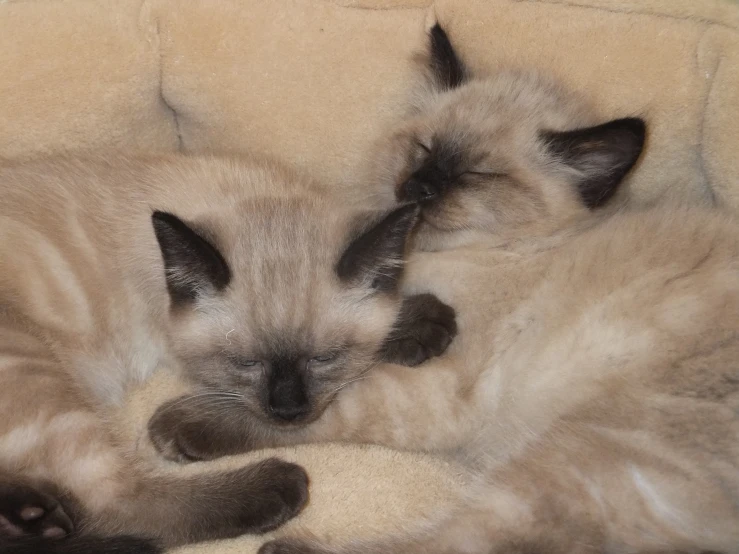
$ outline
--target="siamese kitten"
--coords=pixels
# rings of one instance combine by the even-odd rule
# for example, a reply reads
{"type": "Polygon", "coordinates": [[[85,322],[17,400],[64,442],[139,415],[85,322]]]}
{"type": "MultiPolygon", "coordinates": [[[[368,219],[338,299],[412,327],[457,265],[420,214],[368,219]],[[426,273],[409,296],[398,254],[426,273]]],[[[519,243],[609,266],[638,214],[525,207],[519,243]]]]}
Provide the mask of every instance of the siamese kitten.
{"type": "Polygon", "coordinates": [[[439,302],[428,295],[411,299],[403,310],[396,290],[407,235],[418,214],[413,205],[382,215],[349,211],[307,181],[270,162],[174,156],[154,159],[58,160],[0,167],[0,517],[0,550],[12,552],[154,552],[160,547],[272,530],[299,512],[307,500],[307,477],[300,467],[273,458],[235,471],[181,475],[152,468],[116,435],[108,421],[129,388],[147,379],[159,366],[180,367],[203,386],[196,395],[182,399],[182,405],[254,408],[235,410],[242,422],[263,413],[284,422],[306,418],[347,381],[358,377],[382,355],[403,361],[440,346],[423,344],[424,328],[435,329],[433,321],[414,326],[405,312],[423,300],[434,309],[439,302]],[[260,361],[268,351],[282,354],[270,368],[260,361]],[[288,364],[300,361],[306,371],[292,376],[288,364]]]}
{"type": "Polygon", "coordinates": [[[395,137],[386,162],[397,174],[387,180],[388,188],[402,200],[419,200],[423,211],[417,244],[436,251],[412,254],[406,269],[406,293],[432,292],[457,309],[459,334],[444,356],[415,371],[384,364],[366,379],[345,389],[319,419],[283,442],[338,441],[369,442],[452,457],[469,466],[473,484],[434,519],[380,541],[325,545],[315,538],[295,537],[266,543],[260,554],[370,553],[375,554],[562,554],[654,552],[739,552],[739,223],[728,214],[695,207],[602,208],[641,154],[645,128],[639,119],[625,119],[578,128],[590,115],[574,98],[543,78],[509,72],[489,79],[471,77],[457,59],[443,31],[437,26],[431,32],[432,61],[437,87],[395,137]]]}
{"type": "Polygon", "coordinates": [[[424,206],[415,245],[419,250],[437,250],[492,237],[501,242],[532,235],[544,236],[593,209],[609,203],[643,147],[644,123],[638,118],[627,118],[603,123],[585,99],[547,75],[533,71],[502,70],[490,78],[472,78],[457,57],[442,29],[437,26],[430,33],[432,54],[426,60],[424,84],[416,94],[408,117],[379,142],[349,193],[360,204],[387,207],[408,202],[422,202],[424,206]]]}

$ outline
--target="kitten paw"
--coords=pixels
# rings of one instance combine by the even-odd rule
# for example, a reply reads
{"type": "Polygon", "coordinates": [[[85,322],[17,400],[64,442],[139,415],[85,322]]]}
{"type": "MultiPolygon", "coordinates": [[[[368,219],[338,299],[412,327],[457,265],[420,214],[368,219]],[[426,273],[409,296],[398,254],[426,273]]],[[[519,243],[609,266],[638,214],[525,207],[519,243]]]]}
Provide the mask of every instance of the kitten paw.
{"type": "MultiPolygon", "coordinates": [[[[227,455],[245,452],[252,449],[245,443],[246,429],[242,419],[241,428],[234,433],[229,432],[233,427],[224,417],[227,407],[222,403],[217,405],[217,410],[210,410],[198,395],[187,395],[168,402],[159,407],[148,423],[149,436],[155,448],[165,459],[180,463],[212,460],[227,455]]],[[[240,410],[236,406],[233,410],[240,410]]]]}
{"type": "Polygon", "coordinates": [[[419,294],[405,298],[397,321],[396,328],[386,341],[383,348],[383,359],[388,362],[409,366],[416,366],[433,357],[439,356],[444,353],[457,333],[456,314],[453,308],[445,304],[432,294],[419,294]]]}
{"type": "Polygon", "coordinates": [[[151,418],[148,424],[149,437],[158,453],[167,460],[179,463],[188,463],[210,459],[205,449],[198,447],[198,438],[202,434],[202,426],[197,422],[193,422],[188,414],[173,407],[177,400],[162,405],[151,418]]]}
{"type": "Polygon", "coordinates": [[[308,502],[309,496],[309,479],[307,474],[301,466],[275,458],[271,458],[244,469],[254,486],[249,491],[249,502],[244,503],[244,512],[242,516],[242,523],[247,527],[249,532],[259,534],[268,532],[277,528],[300,513],[308,502]]]}
{"type": "Polygon", "coordinates": [[[0,536],[11,537],[34,537],[61,538],[71,533],[74,528],[72,521],[56,497],[51,491],[51,487],[34,487],[24,484],[8,482],[0,484],[0,536]]]}

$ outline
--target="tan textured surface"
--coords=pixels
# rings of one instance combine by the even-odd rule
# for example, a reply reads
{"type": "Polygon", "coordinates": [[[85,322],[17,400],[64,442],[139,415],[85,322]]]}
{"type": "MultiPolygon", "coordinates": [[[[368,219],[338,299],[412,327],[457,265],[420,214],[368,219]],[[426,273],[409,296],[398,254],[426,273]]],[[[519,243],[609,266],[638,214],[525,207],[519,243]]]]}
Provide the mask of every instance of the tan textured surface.
{"type": "MultiPolygon", "coordinates": [[[[549,69],[573,86],[592,96],[605,118],[638,114],[650,120],[649,150],[633,179],[634,195],[650,199],[666,192],[698,197],[710,195],[709,179],[718,198],[739,208],[739,8],[724,0],[437,0],[90,0],[0,0],[0,157],[23,157],[83,149],[166,150],[251,150],[277,153],[328,180],[340,180],[364,155],[367,146],[397,114],[414,77],[411,53],[425,47],[424,27],[436,16],[446,27],[466,62],[477,71],[491,71],[500,66],[533,66],[549,69]]],[[[305,464],[313,476],[312,505],[294,525],[337,536],[368,535],[388,527],[401,527],[420,510],[428,510],[448,496],[458,475],[443,464],[411,455],[364,448],[318,447],[286,451],[285,456],[305,464]]],[[[257,540],[245,539],[185,551],[253,553],[257,540]]],[[[168,387],[155,383],[139,397],[134,420],[140,423],[154,403],[150,395],[165,395],[168,387]]]]}
{"type": "Polygon", "coordinates": [[[160,4],[163,52],[164,96],[178,113],[183,147],[188,151],[248,149],[261,152],[284,152],[296,163],[307,165],[324,178],[337,179],[355,163],[356,154],[376,133],[384,111],[402,99],[407,75],[411,70],[411,54],[423,37],[423,13],[417,10],[367,11],[340,7],[329,3],[280,0],[221,1],[189,0],[186,10],[178,0],[160,4]]]}
{"type": "Polygon", "coordinates": [[[15,2],[0,6],[0,157],[24,157],[67,150],[92,149],[102,146],[125,149],[154,149],[171,150],[177,146],[174,116],[160,98],[160,72],[158,38],[155,24],[141,7],[141,2],[112,2],[88,0],[76,2],[15,2]]]}

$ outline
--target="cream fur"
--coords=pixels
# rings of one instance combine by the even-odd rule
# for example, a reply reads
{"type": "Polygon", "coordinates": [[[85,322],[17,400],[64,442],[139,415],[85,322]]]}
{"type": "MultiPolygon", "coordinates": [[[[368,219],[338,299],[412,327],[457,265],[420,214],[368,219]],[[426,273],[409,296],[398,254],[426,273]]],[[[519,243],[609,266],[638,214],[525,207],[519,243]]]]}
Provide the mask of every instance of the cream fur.
{"type": "MultiPolygon", "coordinates": [[[[736,110],[739,17],[735,6],[722,0],[584,0],[576,2],[452,1],[401,0],[279,1],[204,0],[196,2],[154,1],[13,1],[0,3],[0,67],[4,68],[0,96],[0,157],[24,157],[84,149],[164,150],[190,149],[289,151],[313,171],[340,176],[365,156],[369,145],[392,120],[416,73],[409,57],[426,45],[424,19],[435,14],[445,24],[469,63],[492,70],[498,64],[551,68],[571,85],[592,95],[602,118],[631,111],[648,115],[654,127],[649,163],[639,168],[638,197],[647,198],[661,195],[653,177],[663,175],[676,196],[703,196],[707,174],[719,196],[732,206],[739,206],[736,110]]],[[[430,460],[417,464],[417,457],[375,450],[329,447],[297,450],[294,455],[305,462],[315,479],[311,505],[301,518],[307,528],[345,538],[358,532],[376,535],[448,495],[444,488],[456,480],[456,473],[430,460]],[[368,478],[358,481],[342,468],[358,466],[368,478]],[[386,482],[400,486],[379,489],[386,482]]],[[[258,542],[246,539],[187,551],[249,553],[258,542]]],[[[130,419],[145,424],[148,397],[142,393],[130,419]]],[[[160,397],[175,390],[161,381],[147,392],[160,397]]]]}

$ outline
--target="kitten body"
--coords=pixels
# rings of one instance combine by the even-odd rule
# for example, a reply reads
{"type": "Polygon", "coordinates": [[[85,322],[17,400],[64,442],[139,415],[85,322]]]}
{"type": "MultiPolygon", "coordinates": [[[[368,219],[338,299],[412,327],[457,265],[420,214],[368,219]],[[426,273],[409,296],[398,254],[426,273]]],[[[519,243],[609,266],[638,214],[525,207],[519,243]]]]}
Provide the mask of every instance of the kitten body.
{"type": "Polygon", "coordinates": [[[445,516],[404,537],[377,544],[356,544],[335,549],[339,552],[425,552],[434,553],[543,552],[552,553],[595,552],[702,551],[736,552],[739,541],[739,418],[739,264],[739,227],[731,217],[693,209],[621,214],[546,244],[545,248],[507,249],[478,243],[441,252],[412,254],[407,266],[408,292],[430,291],[456,308],[460,333],[445,355],[416,370],[387,365],[376,368],[368,379],[343,390],[322,418],[307,428],[300,442],[345,440],[437,453],[463,463],[474,477],[464,499],[445,516]]]}
{"type": "Polygon", "coordinates": [[[376,224],[360,214],[343,210],[317,186],[269,161],[176,157],[103,160],[52,160],[0,167],[0,473],[0,535],[57,537],[75,531],[90,535],[132,534],[156,539],[164,546],[270,530],[296,514],[307,500],[307,478],[300,467],[273,459],[234,471],[182,475],[156,470],[137,456],[133,447],[117,436],[109,421],[128,391],[163,366],[181,369],[200,386],[200,392],[188,399],[190,406],[229,406],[242,422],[273,419],[284,421],[312,416],[341,384],[370,368],[378,349],[392,329],[400,308],[393,283],[400,271],[405,238],[418,210],[411,207],[396,211],[376,224]],[[351,262],[343,273],[336,268],[341,260],[351,262]],[[369,245],[362,243],[365,231],[375,238],[369,245]]]}
{"type": "Polygon", "coordinates": [[[374,182],[386,186],[385,200],[418,201],[423,206],[416,251],[408,261],[405,285],[408,293],[431,292],[456,309],[460,334],[445,355],[416,370],[386,365],[341,393],[320,419],[305,429],[299,440],[368,442],[448,456],[469,467],[472,483],[452,507],[417,528],[379,542],[358,542],[330,547],[313,540],[281,540],[264,545],[262,554],[322,552],[472,554],[516,553],[739,552],[739,225],[734,217],[715,209],[669,205],[641,208],[607,204],[641,152],[645,130],[641,120],[625,119],[597,125],[549,80],[527,73],[508,72],[488,80],[470,78],[439,27],[432,30],[432,75],[437,82],[423,109],[402,126],[377,164],[374,182]]]}

